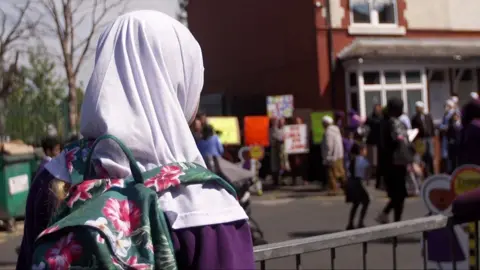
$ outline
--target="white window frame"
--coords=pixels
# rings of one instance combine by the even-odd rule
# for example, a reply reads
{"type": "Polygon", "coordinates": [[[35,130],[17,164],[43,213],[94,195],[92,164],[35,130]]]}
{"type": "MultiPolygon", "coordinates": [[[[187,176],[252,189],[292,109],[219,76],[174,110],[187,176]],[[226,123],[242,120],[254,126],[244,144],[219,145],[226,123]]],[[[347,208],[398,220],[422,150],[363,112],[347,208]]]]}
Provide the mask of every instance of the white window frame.
{"type": "Polygon", "coordinates": [[[398,0],[394,0],[394,23],[379,23],[379,15],[377,10],[373,8],[375,0],[364,0],[369,2],[370,8],[369,7],[370,13],[369,15],[370,19],[370,23],[358,23],[354,21],[354,14],[351,1],[349,2],[350,10],[349,14],[351,23],[348,29],[349,34],[354,35],[397,35],[401,36],[406,34],[406,28],[398,25],[399,19],[398,0]]]}
{"type": "Polygon", "coordinates": [[[352,2],[349,2],[350,6],[350,20],[352,25],[361,26],[371,26],[380,27],[384,26],[388,27],[397,26],[398,24],[398,0],[391,0],[394,1],[394,22],[392,23],[380,23],[379,20],[379,15],[378,10],[374,9],[375,0],[364,0],[369,3],[370,9],[369,7],[370,13],[369,15],[370,19],[370,23],[356,23],[354,20],[353,9],[351,3],[352,2]]]}
{"type": "Polygon", "coordinates": [[[428,112],[429,106],[427,91],[427,81],[426,70],[424,66],[392,66],[376,67],[373,66],[369,67],[360,67],[357,69],[350,69],[346,71],[346,77],[349,77],[350,73],[357,73],[357,87],[351,87],[348,78],[346,81],[346,87],[347,91],[346,100],[348,110],[352,109],[350,94],[354,92],[358,92],[359,106],[359,113],[361,117],[366,117],[366,111],[367,111],[365,99],[365,93],[371,91],[381,91],[381,105],[385,107],[387,100],[386,96],[388,91],[402,91],[402,99],[404,102],[404,111],[410,115],[414,112],[408,112],[408,105],[407,92],[413,90],[420,90],[422,94],[422,100],[425,104],[425,107],[428,112]],[[371,85],[365,85],[364,80],[363,72],[379,72],[380,80],[379,84],[371,85]],[[386,84],[385,73],[389,71],[400,72],[400,83],[390,84],[386,84]],[[406,78],[406,71],[420,71],[420,83],[407,83],[406,78]]]}

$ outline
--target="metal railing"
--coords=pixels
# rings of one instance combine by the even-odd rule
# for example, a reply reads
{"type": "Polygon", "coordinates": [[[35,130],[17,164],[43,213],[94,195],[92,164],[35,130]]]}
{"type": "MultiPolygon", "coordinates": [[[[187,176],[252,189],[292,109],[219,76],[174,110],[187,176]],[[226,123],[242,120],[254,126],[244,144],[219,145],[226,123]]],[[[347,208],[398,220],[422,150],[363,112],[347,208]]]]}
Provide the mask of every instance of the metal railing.
{"type": "MultiPolygon", "coordinates": [[[[336,256],[336,249],[340,247],[362,244],[362,263],[363,269],[367,269],[367,259],[368,243],[372,241],[386,239],[392,239],[393,264],[391,269],[397,269],[397,256],[398,236],[416,233],[423,233],[422,250],[427,251],[427,233],[433,230],[446,228],[450,229],[450,238],[445,241],[455,241],[453,221],[448,217],[440,215],[425,217],[404,221],[354,230],[328,234],[312,237],[292,240],[264,245],[256,247],[254,252],[255,256],[255,261],[260,263],[261,270],[266,269],[266,261],[291,256],[295,256],[296,262],[296,269],[301,269],[302,263],[302,255],[312,252],[330,250],[330,268],[335,270],[336,256]]],[[[478,259],[478,221],[474,221],[475,248],[475,258],[478,259]]],[[[455,258],[455,246],[457,245],[452,244],[452,267],[454,270],[458,267],[455,258]]],[[[423,269],[427,269],[427,258],[423,255],[423,269]]],[[[478,263],[474,264],[473,269],[478,269],[478,263]]]]}

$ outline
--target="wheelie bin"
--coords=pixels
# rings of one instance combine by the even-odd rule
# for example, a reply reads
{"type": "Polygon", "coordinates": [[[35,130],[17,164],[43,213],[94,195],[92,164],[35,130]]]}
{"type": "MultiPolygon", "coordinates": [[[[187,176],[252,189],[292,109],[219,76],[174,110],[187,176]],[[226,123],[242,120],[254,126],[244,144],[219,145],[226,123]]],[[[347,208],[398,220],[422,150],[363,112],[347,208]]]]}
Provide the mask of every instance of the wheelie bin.
{"type": "Polygon", "coordinates": [[[33,154],[18,154],[14,155],[0,154],[0,220],[3,220],[8,231],[13,231],[15,228],[15,219],[18,218],[24,217],[25,214],[26,202],[31,183],[32,173],[32,168],[34,165],[35,155],[33,154]]]}

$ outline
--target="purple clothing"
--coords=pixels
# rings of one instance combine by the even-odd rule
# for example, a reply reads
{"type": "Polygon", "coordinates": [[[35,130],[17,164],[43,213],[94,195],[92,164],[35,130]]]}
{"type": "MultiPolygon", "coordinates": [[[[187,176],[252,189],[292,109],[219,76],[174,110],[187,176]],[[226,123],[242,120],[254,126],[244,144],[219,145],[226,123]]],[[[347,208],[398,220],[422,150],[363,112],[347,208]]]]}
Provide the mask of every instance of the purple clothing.
{"type": "Polygon", "coordinates": [[[349,111],[348,116],[348,128],[349,128],[353,130],[357,130],[358,126],[359,128],[361,124],[360,117],[356,111],[352,109],[352,110],[349,111]]]}
{"type": "Polygon", "coordinates": [[[350,154],[352,147],[353,146],[355,141],[352,139],[344,138],[342,139],[343,141],[344,155],[344,159],[347,160],[349,160],[350,154]]]}
{"type": "Polygon", "coordinates": [[[451,243],[452,239],[451,238],[452,236],[450,228],[443,228],[427,232],[428,260],[438,262],[452,262],[454,258],[456,262],[457,261],[462,261],[466,259],[466,257],[461,247],[458,239],[456,235],[452,235],[454,236],[453,240],[454,248],[453,250],[455,253],[453,258],[452,254],[452,250],[451,245],[446,243],[451,243]]]}
{"type": "MultiPolygon", "coordinates": [[[[234,222],[223,224],[203,226],[172,231],[171,232],[172,241],[174,246],[177,263],[180,269],[255,269],[253,253],[253,248],[250,230],[246,220],[242,220],[234,222]]],[[[38,235],[47,227],[54,208],[52,204],[55,200],[49,186],[54,177],[46,170],[42,169],[32,183],[27,200],[24,233],[16,267],[17,270],[31,269],[31,262],[34,249],[34,242],[38,235]]]]}
{"type": "Polygon", "coordinates": [[[459,146],[459,153],[458,157],[459,165],[469,164],[480,165],[480,155],[478,154],[480,151],[480,140],[477,138],[480,138],[480,119],[473,120],[464,127],[461,133],[461,138],[459,146]]]}

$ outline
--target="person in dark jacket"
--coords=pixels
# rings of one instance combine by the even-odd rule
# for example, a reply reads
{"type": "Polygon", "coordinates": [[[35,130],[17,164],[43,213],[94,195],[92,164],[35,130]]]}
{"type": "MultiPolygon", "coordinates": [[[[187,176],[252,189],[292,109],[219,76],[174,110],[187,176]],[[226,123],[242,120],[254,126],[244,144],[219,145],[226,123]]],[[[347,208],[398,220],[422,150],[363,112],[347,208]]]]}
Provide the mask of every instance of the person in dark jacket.
{"type": "Polygon", "coordinates": [[[412,118],[411,123],[413,129],[418,129],[417,139],[422,141],[425,147],[425,151],[422,157],[422,159],[425,164],[425,176],[427,177],[432,174],[433,174],[434,170],[433,162],[434,156],[434,151],[433,138],[435,134],[434,125],[431,115],[425,111],[425,104],[421,101],[417,101],[415,105],[416,105],[416,114],[412,118]]]}
{"type": "Polygon", "coordinates": [[[480,148],[480,100],[472,100],[464,107],[462,117],[462,124],[463,128],[461,134],[461,138],[459,146],[458,164],[459,166],[463,165],[468,164],[480,165],[480,154],[479,156],[480,148]]]}
{"type": "Polygon", "coordinates": [[[379,189],[382,184],[382,177],[381,166],[378,165],[379,160],[378,155],[379,157],[379,149],[381,132],[382,114],[382,107],[380,104],[376,104],[372,113],[367,119],[366,126],[368,126],[369,130],[367,138],[368,160],[371,165],[375,170],[376,184],[376,188],[379,189]]]}
{"type": "Polygon", "coordinates": [[[460,114],[459,112],[455,112],[449,121],[447,130],[446,135],[448,143],[448,153],[449,167],[450,171],[448,173],[452,173],[456,169],[458,165],[458,154],[459,154],[458,150],[460,142],[461,136],[461,132],[462,128],[460,114]]]}
{"type": "Polygon", "coordinates": [[[388,215],[393,209],[395,222],[400,221],[402,216],[405,198],[407,197],[406,183],[407,169],[413,161],[413,156],[410,150],[407,131],[404,125],[397,119],[402,115],[403,109],[403,101],[397,98],[393,98],[387,101],[387,114],[382,123],[380,142],[383,149],[382,158],[384,160],[385,174],[385,184],[388,196],[390,200],[376,219],[379,223],[389,223],[388,215]]]}

